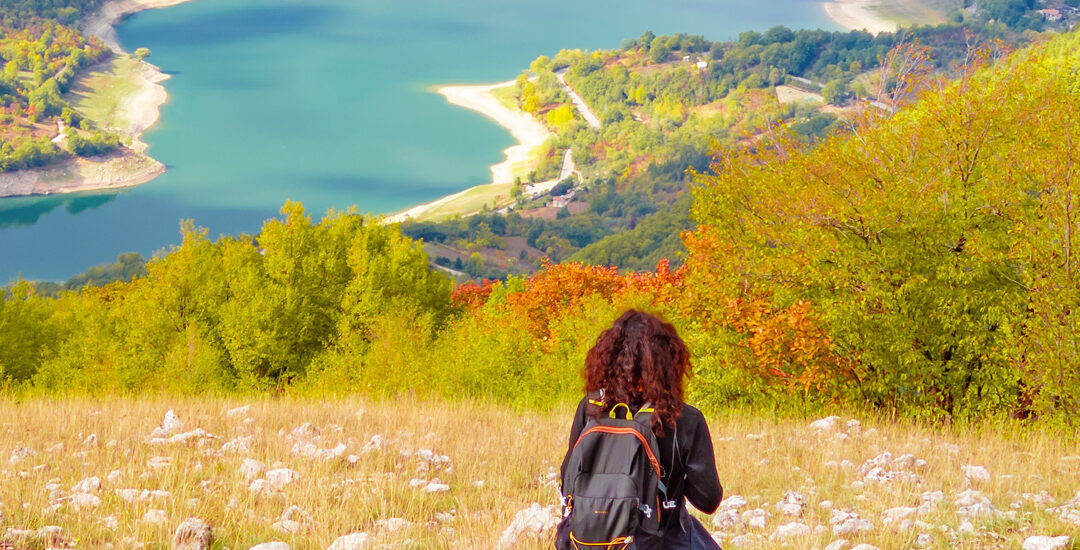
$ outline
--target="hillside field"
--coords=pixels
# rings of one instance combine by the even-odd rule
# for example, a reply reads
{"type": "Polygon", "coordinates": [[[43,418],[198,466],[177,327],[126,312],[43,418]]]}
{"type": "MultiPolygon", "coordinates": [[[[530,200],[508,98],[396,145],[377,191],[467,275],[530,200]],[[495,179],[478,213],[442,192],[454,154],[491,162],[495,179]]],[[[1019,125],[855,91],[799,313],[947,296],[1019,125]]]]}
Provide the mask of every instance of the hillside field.
{"type": "MultiPolygon", "coordinates": [[[[0,548],[167,548],[178,525],[190,516],[200,518],[214,528],[214,548],[246,548],[277,540],[294,549],[326,548],[345,534],[371,548],[481,548],[515,543],[514,548],[550,548],[557,501],[557,470],[574,404],[555,404],[545,411],[517,410],[491,403],[399,398],[381,401],[353,397],[326,401],[288,398],[5,398],[0,406],[0,548]]],[[[1080,462],[1075,443],[1050,434],[924,428],[849,417],[777,421],[735,413],[709,416],[725,498],[720,513],[702,519],[727,548],[840,548],[837,539],[882,548],[1019,548],[1031,536],[1070,536],[1073,549],[1080,531],[1080,462]]]]}

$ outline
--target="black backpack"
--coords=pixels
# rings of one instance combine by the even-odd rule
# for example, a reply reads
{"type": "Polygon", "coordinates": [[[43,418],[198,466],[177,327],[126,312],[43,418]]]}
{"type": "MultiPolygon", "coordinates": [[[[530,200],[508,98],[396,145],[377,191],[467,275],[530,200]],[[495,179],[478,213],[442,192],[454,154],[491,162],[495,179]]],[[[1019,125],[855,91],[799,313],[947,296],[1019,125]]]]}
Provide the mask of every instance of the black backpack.
{"type": "MultiPolygon", "coordinates": [[[[565,520],[569,527],[568,549],[581,550],[587,549],[620,550],[630,546],[639,527],[649,533],[658,534],[660,521],[660,494],[666,492],[658,459],[658,444],[650,425],[654,410],[648,403],[632,414],[625,402],[612,406],[607,418],[588,420],[571,452],[562,482],[565,520]],[[617,411],[625,409],[625,418],[618,418],[617,411]]],[[[598,401],[589,399],[593,405],[603,405],[598,401]]]]}

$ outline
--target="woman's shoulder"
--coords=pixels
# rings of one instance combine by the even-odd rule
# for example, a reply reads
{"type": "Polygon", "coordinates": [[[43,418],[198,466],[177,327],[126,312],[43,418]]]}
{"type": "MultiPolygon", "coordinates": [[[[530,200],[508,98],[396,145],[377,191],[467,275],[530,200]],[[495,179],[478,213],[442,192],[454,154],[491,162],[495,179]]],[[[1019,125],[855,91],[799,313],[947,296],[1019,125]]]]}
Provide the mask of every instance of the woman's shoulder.
{"type": "Polygon", "coordinates": [[[692,424],[696,425],[698,424],[705,425],[705,419],[703,413],[695,407],[686,403],[683,403],[681,413],[679,419],[679,423],[692,424]]]}

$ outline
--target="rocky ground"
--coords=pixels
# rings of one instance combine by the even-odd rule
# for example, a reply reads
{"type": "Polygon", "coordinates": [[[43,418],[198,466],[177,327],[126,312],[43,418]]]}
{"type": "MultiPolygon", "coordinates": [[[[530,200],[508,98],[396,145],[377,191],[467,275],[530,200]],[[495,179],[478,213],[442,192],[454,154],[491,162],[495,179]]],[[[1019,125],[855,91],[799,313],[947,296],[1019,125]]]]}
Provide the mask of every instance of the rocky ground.
{"type": "MultiPolygon", "coordinates": [[[[0,401],[0,535],[0,549],[89,548],[237,548],[254,550],[392,548],[549,548],[558,518],[556,468],[564,449],[568,411],[522,412],[491,404],[396,401],[391,402],[252,400],[249,404],[222,400],[0,401]]],[[[1080,518],[1080,457],[1069,453],[1070,443],[1051,434],[937,433],[920,428],[830,417],[814,421],[778,422],[744,417],[711,420],[721,479],[728,492],[717,514],[699,517],[725,547],[854,550],[929,548],[1018,548],[1036,550],[1077,548],[1080,518]]]]}

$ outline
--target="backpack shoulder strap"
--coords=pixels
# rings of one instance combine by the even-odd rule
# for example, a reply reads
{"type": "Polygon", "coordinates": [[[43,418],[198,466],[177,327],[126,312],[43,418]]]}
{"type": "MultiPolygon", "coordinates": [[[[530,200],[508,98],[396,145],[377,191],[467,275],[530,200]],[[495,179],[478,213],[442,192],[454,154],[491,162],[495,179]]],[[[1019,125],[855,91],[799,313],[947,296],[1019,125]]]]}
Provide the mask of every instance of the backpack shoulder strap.
{"type": "MultiPolygon", "coordinates": [[[[639,429],[647,438],[652,451],[659,457],[659,445],[652,431],[652,418],[656,412],[651,402],[646,402],[633,414],[632,418],[633,422],[637,424],[639,429]]],[[[657,488],[666,500],[667,492],[667,488],[662,479],[663,475],[662,471],[657,473],[657,488]]]]}
{"type": "Polygon", "coordinates": [[[605,407],[604,392],[601,388],[601,390],[592,391],[587,393],[588,404],[600,407],[605,407]]]}

